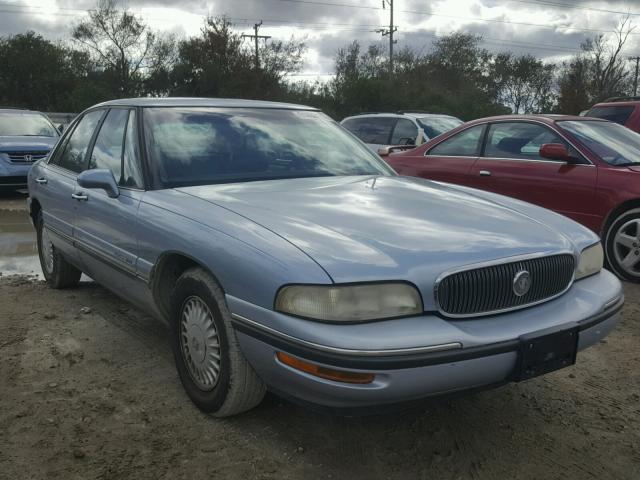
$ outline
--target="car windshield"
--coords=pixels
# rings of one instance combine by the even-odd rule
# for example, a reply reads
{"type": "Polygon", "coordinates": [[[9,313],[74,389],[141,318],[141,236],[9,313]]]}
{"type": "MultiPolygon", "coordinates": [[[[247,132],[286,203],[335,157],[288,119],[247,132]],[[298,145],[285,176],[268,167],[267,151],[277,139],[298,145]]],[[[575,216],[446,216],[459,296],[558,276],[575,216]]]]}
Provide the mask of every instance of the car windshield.
{"type": "Polygon", "coordinates": [[[321,176],[372,175],[393,175],[393,171],[379,158],[327,116],[317,111],[274,109],[164,107],[144,109],[145,133],[154,179],[163,188],[196,185],[321,176]]]}
{"type": "Polygon", "coordinates": [[[417,119],[417,122],[424,131],[428,138],[433,138],[441,134],[449,131],[463,123],[461,120],[453,117],[423,117],[417,119]]]}
{"type": "Polygon", "coordinates": [[[640,164],[640,135],[619,124],[606,121],[562,121],[557,123],[560,127],[574,136],[587,147],[604,161],[612,165],[619,166],[640,164]]]}
{"type": "Polygon", "coordinates": [[[34,136],[57,137],[58,133],[50,121],[41,114],[28,112],[0,112],[0,136],[34,136]]]}

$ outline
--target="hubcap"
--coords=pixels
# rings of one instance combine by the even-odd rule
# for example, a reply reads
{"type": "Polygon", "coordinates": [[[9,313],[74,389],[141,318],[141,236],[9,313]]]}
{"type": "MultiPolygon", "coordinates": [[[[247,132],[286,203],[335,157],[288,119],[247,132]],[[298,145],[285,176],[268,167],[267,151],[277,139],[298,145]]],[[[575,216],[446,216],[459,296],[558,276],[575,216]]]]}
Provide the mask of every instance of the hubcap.
{"type": "Polygon", "coordinates": [[[191,296],[185,300],[182,308],[180,324],[180,337],[182,354],[192,379],[201,390],[209,391],[214,388],[218,380],[220,372],[220,345],[217,331],[211,311],[204,301],[196,296],[191,296]]]}
{"type": "Polygon", "coordinates": [[[640,277],[640,219],[634,219],[625,223],[619,228],[615,234],[614,239],[613,251],[616,262],[623,271],[629,275],[636,277],[640,277]]]}
{"type": "Polygon", "coordinates": [[[43,265],[47,273],[52,273],[53,269],[54,257],[54,248],[51,242],[47,229],[43,227],[41,238],[41,244],[43,265]]]}

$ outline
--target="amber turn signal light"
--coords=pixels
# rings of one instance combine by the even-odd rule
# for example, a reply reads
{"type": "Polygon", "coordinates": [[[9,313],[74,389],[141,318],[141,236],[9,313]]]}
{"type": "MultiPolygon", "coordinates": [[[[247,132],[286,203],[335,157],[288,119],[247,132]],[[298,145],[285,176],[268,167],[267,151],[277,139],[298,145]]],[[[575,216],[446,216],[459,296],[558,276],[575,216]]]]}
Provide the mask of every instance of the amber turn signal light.
{"type": "Polygon", "coordinates": [[[322,378],[338,382],[356,384],[368,384],[373,382],[375,375],[371,373],[362,373],[332,369],[307,362],[282,352],[276,352],[276,356],[280,362],[297,370],[322,378]]]}

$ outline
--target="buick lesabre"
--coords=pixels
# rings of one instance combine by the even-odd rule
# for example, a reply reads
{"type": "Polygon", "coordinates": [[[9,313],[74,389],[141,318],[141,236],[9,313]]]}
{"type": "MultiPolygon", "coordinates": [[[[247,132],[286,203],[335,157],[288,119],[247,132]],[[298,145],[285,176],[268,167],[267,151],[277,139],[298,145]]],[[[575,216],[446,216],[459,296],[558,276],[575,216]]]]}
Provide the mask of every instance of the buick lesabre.
{"type": "Polygon", "coordinates": [[[239,100],[145,99],[109,101],[86,110],[70,126],[47,159],[37,162],[28,174],[30,212],[35,226],[43,274],[52,288],[73,287],[83,273],[146,311],[169,322],[176,367],[187,394],[199,408],[220,417],[237,414],[258,405],[267,390],[308,405],[355,412],[411,402],[428,397],[529,379],[573,364],[579,352],[603,339],[617,323],[623,300],[620,281],[602,267],[603,251],[595,233],[551,211],[493,193],[398,175],[356,138],[318,110],[295,105],[239,100]]]}

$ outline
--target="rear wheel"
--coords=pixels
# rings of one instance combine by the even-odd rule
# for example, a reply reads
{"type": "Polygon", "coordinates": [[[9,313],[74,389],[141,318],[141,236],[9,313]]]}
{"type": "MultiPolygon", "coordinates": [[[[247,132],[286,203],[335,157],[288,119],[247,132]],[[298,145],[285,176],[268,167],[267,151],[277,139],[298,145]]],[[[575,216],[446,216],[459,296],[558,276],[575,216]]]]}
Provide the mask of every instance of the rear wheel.
{"type": "Polygon", "coordinates": [[[605,238],[605,244],[607,261],[612,271],[617,274],[620,278],[637,283],[640,282],[640,209],[634,209],[626,212],[617,217],[612,223],[607,231],[605,238]]]}
{"type": "Polygon", "coordinates": [[[49,286],[56,289],[75,287],[79,282],[82,272],[68,262],[55,247],[52,242],[48,231],[44,226],[41,211],[37,216],[36,223],[37,243],[40,263],[43,274],[49,286]]]}
{"type": "Polygon", "coordinates": [[[182,383],[188,395],[198,408],[217,417],[225,417],[241,413],[254,407],[262,401],[266,391],[264,384],[249,364],[240,350],[234,329],[231,325],[231,319],[222,290],[213,277],[204,270],[196,267],[188,270],[179,277],[171,298],[171,313],[172,347],[177,369],[182,383]]]}

